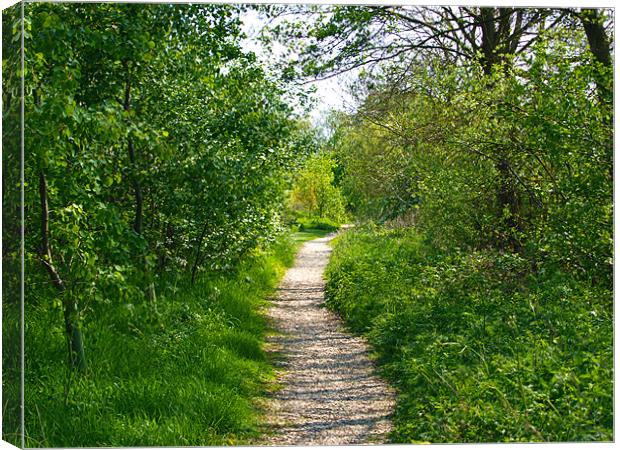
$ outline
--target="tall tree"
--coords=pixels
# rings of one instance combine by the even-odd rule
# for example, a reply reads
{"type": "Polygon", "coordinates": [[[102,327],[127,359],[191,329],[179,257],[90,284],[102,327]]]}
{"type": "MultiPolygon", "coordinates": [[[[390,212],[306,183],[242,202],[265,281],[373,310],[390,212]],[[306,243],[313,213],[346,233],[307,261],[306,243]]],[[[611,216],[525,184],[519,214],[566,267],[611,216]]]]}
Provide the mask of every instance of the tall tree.
{"type": "Polygon", "coordinates": [[[41,3],[26,5],[26,21],[32,32],[26,36],[26,182],[27,237],[26,248],[29,298],[38,284],[56,286],[41,297],[65,312],[65,336],[68,341],[72,367],[85,367],[80,324],[89,308],[101,301],[116,304],[154,297],[155,273],[189,271],[194,280],[202,269],[223,270],[233,267],[241,256],[272,237],[278,227],[277,216],[284,202],[283,183],[291,166],[299,134],[295,115],[284,99],[286,91],[269,79],[252,54],[242,51],[239,8],[231,5],[177,5],[65,4],[41,3]]]}
{"type": "Polygon", "coordinates": [[[595,59],[602,67],[597,71],[596,80],[597,86],[602,100],[610,105],[613,101],[612,71],[613,69],[612,65],[611,44],[606,27],[609,22],[604,10],[600,10],[588,8],[584,8],[577,12],[572,12],[580,21],[583,26],[587,39],[589,48],[595,59]]]}
{"type": "MultiPolygon", "coordinates": [[[[380,80],[387,80],[391,91],[400,95],[416,90],[415,77],[410,75],[420,66],[427,67],[429,60],[442,59],[443,63],[469,67],[475,71],[478,67],[486,77],[485,83],[490,89],[504,76],[509,77],[511,70],[519,67],[513,63],[520,57],[522,66],[530,58],[536,45],[552,30],[570,22],[574,12],[569,10],[528,8],[373,6],[369,7],[338,6],[301,9],[297,13],[310,16],[312,26],[306,28],[284,20],[274,28],[277,34],[297,38],[302,56],[295,62],[298,77],[324,78],[362,67],[380,80]]],[[[507,146],[498,145],[492,151],[497,182],[496,202],[498,212],[497,223],[508,232],[506,241],[500,244],[516,249],[520,248],[518,236],[523,228],[520,185],[515,165],[516,153],[507,146]]],[[[604,13],[594,13],[585,10],[577,14],[586,27],[590,46],[602,61],[608,60],[605,50],[604,13]]],[[[375,83],[370,76],[369,84],[375,83]]]]}
{"type": "Polygon", "coordinates": [[[385,67],[385,63],[391,63],[393,67],[399,68],[398,75],[402,77],[421,55],[441,56],[451,63],[478,61],[487,73],[491,72],[493,65],[510,62],[513,56],[525,53],[540,37],[544,31],[557,25],[565,15],[564,11],[525,8],[462,7],[374,6],[364,7],[350,6],[301,8],[298,13],[312,17],[310,28],[300,27],[297,23],[283,21],[273,29],[279,35],[304,40],[299,46],[303,53],[298,64],[303,76],[328,77],[364,66],[371,70],[385,67]]]}

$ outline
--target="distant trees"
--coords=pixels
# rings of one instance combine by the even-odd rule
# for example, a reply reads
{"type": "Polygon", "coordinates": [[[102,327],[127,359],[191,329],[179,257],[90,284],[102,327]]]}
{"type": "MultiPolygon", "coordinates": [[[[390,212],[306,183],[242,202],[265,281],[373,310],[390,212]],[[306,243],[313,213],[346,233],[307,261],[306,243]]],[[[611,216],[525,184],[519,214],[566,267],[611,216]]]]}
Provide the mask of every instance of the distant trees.
{"type": "Polygon", "coordinates": [[[304,214],[322,219],[328,219],[338,223],[344,221],[346,216],[344,199],[340,189],[335,183],[334,171],[338,165],[328,153],[319,153],[308,158],[296,177],[291,194],[291,206],[293,210],[297,210],[304,214]]]}

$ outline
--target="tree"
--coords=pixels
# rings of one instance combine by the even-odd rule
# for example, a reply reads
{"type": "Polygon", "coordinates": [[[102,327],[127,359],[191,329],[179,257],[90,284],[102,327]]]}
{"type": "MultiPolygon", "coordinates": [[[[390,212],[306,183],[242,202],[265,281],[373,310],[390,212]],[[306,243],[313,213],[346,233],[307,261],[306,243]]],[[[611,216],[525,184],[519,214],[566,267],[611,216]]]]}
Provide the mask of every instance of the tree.
{"type": "Polygon", "coordinates": [[[607,34],[606,23],[609,19],[607,18],[604,10],[599,10],[588,8],[583,8],[578,12],[572,11],[573,15],[577,17],[580,21],[586,34],[589,48],[595,59],[602,67],[596,77],[597,86],[603,101],[611,105],[613,92],[611,71],[613,70],[610,44],[610,40],[607,34]]]}
{"type": "Polygon", "coordinates": [[[477,61],[489,75],[494,65],[510,63],[512,57],[526,53],[545,31],[557,25],[565,17],[565,12],[547,9],[468,7],[371,6],[367,7],[348,6],[320,7],[302,8],[297,13],[313,17],[310,28],[301,27],[293,22],[284,22],[275,28],[275,32],[282,36],[303,39],[306,43],[300,44],[303,52],[298,65],[305,76],[327,77],[368,65],[371,71],[385,69],[385,63],[390,63],[400,81],[406,81],[403,77],[420,56],[439,56],[452,63],[477,61]]]}
{"type": "MultiPolygon", "coordinates": [[[[365,66],[371,75],[367,81],[372,94],[373,84],[388,85],[393,95],[403,95],[416,90],[414,73],[418,67],[428,67],[428,62],[439,59],[443,64],[463,66],[475,71],[480,69],[485,78],[479,81],[491,90],[521,64],[526,64],[537,43],[542,42],[551,30],[574,26],[573,16],[586,18],[584,23],[591,28],[589,42],[602,42],[593,47],[601,56],[606,53],[595,49],[605,48],[604,13],[600,13],[597,20],[587,19],[593,14],[587,10],[578,12],[567,10],[478,7],[400,7],[384,6],[362,7],[337,6],[330,8],[317,7],[299,11],[314,17],[309,31],[294,24],[276,26],[275,31],[281,35],[299,39],[302,57],[293,63],[301,69],[299,75],[310,77],[328,77],[365,66]],[[595,40],[594,35],[603,36],[595,40]]],[[[512,231],[503,234],[506,240],[497,244],[516,250],[520,248],[518,234],[522,231],[524,220],[519,193],[519,181],[515,164],[516,155],[507,146],[499,145],[490,151],[495,162],[493,170],[497,177],[495,198],[498,214],[496,221],[501,228],[512,231]]],[[[597,80],[599,86],[606,84],[597,80]]]]}
{"type": "Polygon", "coordinates": [[[26,37],[26,136],[27,228],[26,253],[28,286],[51,285],[56,287],[38,298],[63,311],[71,368],[84,369],[86,365],[81,324],[88,310],[102,303],[119,305],[126,301],[156,300],[155,279],[160,275],[180,276],[184,271],[195,280],[201,270],[229,270],[248,252],[273,238],[278,229],[278,217],[284,202],[284,187],[301,135],[295,115],[285,100],[286,87],[270,80],[253,55],[241,50],[240,7],[221,5],[28,4],[26,8],[26,24],[33,32],[26,37]]]}
{"type": "Polygon", "coordinates": [[[519,244],[518,251],[533,261],[550,261],[599,283],[611,281],[611,201],[613,153],[608,105],[598,100],[593,88],[599,70],[582,46],[584,34],[556,30],[535,46],[527,64],[514,73],[503,74],[492,84],[486,83],[487,78],[465,67],[446,67],[441,60],[411,71],[410,81],[416,88],[403,95],[394,95],[389,83],[377,84],[353,117],[342,123],[346,131],[337,150],[345,170],[344,184],[368,217],[381,221],[385,213],[374,205],[389,204],[391,212],[397,213],[401,207],[415,210],[415,222],[439,247],[506,248],[500,244],[515,239],[519,244]],[[518,227],[498,226],[498,218],[510,216],[512,211],[493,199],[504,187],[494,171],[506,155],[510,156],[510,171],[519,212],[518,227]],[[391,201],[397,192],[399,201],[391,201]]]}
{"type": "Polygon", "coordinates": [[[297,175],[291,195],[292,209],[302,211],[306,214],[323,219],[328,219],[337,222],[343,221],[345,217],[344,200],[339,188],[334,183],[334,171],[336,164],[332,157],[325,153],[320,153],[309,158],[297,175]]]}

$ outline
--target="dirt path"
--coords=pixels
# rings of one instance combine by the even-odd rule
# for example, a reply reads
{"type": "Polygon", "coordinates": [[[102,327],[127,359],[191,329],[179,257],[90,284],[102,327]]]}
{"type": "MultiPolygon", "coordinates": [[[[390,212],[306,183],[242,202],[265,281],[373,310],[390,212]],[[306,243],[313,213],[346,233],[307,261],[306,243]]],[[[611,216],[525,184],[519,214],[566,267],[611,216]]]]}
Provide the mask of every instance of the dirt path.
{"type": "Polygon", "coordinates": [[[332,235],[305,243],[298,255],[294,266],[286,273],[269,314],[280,334],[270,337],[269,342],[274,351],[280,352],[279,361],[283,370],[279,379],[282,389],[274,393],[268,404],[268,435],[264,445],[330,445],[376,443],[383,443],[390,428],[389,418],[394,404],[393,393],[383,381],[373,375],[374,367],[367,355],[367,347],[363,340],[352,336],[346,332],[340,319],[334,314],[321,306],[324,300],[324,285],[323,274],[331,250],[328,243],[332,235]]]}

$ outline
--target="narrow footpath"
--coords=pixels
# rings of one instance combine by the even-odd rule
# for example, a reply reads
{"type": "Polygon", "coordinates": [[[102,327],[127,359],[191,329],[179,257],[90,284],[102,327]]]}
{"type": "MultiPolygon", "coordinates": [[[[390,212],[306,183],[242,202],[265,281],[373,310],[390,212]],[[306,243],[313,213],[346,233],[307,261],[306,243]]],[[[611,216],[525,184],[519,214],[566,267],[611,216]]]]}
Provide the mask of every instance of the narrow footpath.
{"type": "Polygon", "coordinates": [[[264,445],[331,445],[384,443],[390,428],[390,418],[394,405],[394,394],[386,384],[374,374],[374,367],[368,356],[367,344],[362,340],[347,333],[342,322],[335,314],[323,307],[325,283],[322,276],[331,250],[328,243],[332,235],[305,243],[298,254],[295,264],[285,275],[268,315],[278,333],[269,338],[270,349],[277,352],[281,373],[278,382],[282,388],[274,393],[268,403],[268,428],[264,445]]]}

